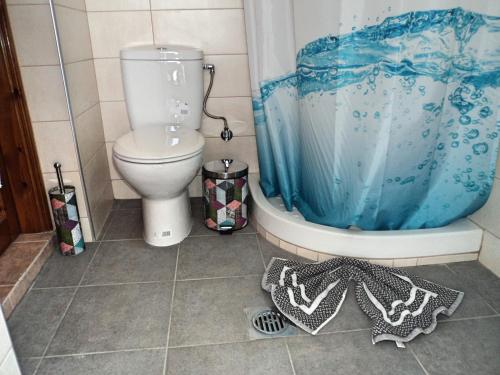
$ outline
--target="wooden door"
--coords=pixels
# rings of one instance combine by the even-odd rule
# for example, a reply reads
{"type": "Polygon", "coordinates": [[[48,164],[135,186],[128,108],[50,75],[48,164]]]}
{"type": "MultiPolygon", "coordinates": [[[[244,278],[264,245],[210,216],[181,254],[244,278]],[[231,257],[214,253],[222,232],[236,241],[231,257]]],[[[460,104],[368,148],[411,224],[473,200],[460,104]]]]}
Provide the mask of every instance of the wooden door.
{"type": "Polygon", "coordinates": [[[20,74],[7,15],[5,0],[0,0],[0,174],[2,181],[2,186],[0,190],[0,253],[20,233],[29,233],[46,231],[52,229],[46,193],[44,187],[26,102],[21,82],[20,74]]]}
{"type": "Polygon", "coordinates": [[[8,182],[8,177],[6,174],[6,169],[3,160],[2,154],[0,148],[0,254],[5,250],[12,241],[16,238],[20,231],[20,229],[17,214],[8,182]]]}

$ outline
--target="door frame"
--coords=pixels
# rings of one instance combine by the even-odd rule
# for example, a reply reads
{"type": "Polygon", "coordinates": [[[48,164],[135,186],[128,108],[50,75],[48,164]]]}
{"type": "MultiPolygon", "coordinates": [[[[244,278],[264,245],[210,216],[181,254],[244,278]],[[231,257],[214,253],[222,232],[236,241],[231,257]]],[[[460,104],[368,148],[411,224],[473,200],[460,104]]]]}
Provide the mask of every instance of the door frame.
{"type": "Polygon", "coordinates": [[[32,233],[53,230],[48,203],[34,137],[25,94],[22,83],[20,70],[14,47],[14,42],[9,22],[5,0],[0,0],[0,56],[7,69],[13,97],[13,102],[16,118],[17,116],[16,126],[12,126],[13,141],[10,142],[12,146],[9,152],[4,150],[10,157],[3,156],[7,171],[9,184],[13,197],[21,233],[32,233]]]}

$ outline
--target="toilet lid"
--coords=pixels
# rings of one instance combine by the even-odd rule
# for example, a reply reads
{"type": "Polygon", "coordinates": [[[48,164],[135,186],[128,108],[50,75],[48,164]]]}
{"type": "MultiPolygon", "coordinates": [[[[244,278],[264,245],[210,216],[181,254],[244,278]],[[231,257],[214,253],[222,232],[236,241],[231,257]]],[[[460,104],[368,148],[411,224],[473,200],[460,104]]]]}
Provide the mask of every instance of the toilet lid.
{"type": "Polygon", "coordinates": [[[195,130],[181,126],[164,124],[165,125],[154,125],[140,128],[132,131],[119,138],[115,143],[113,147],[113,152],[117,158],[127,161],[141,163],[155,163],[168,162],[185,159],[195,155],[201,152],[204,145],[204,137],[195,130]]]}

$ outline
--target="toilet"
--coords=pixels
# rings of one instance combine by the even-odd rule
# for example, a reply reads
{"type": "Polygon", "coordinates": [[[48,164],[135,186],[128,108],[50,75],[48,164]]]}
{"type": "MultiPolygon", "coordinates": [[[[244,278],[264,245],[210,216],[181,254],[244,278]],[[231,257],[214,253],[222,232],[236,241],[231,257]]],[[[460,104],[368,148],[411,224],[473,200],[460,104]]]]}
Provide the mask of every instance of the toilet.
{"type": "Polygon", "coordinates": [[[188,192],[188,186],[193,180],[202,164],[202,153],[205,141],[203,136],[197,131],[201,126],[203,91],[202,51],[185,46],[169,45],[156,46],[148,45],[121,49],[120,57],[126,104],[131,126],[131,131],[119,138],[113,146],[113,162],[117,170],[128,184],[132,186],[142,197],[144,227],[143,231],[144,239],[148,244],[155,246],[169,246],[180,242],[191,232],[192,220],[188,192]]]}

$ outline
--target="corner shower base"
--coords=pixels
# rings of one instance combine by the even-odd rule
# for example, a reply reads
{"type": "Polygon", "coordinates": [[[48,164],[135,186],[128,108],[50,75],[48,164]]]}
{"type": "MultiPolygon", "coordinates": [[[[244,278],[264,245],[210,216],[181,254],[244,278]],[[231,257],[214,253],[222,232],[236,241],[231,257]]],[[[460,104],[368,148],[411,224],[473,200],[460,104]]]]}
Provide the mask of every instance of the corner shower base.
{"type": "Polygon", "coordinates": [[[258,175],[249,175],[249,185],[253,201],[252,218],[258,232],[270,242],[285,250],[315,261],[323,261],[335,256],[347,256],[370,260],[374,263],[398,267],[477,260],[482,238],[482,229],[467,219],[461,219],[445,227],[429,229],[386,231],[365,231],[357,229],[340,229],[307,222],[295,208],[291,213],[285,209],[280,197],[266,198],[260,188],[258,175]]]}

